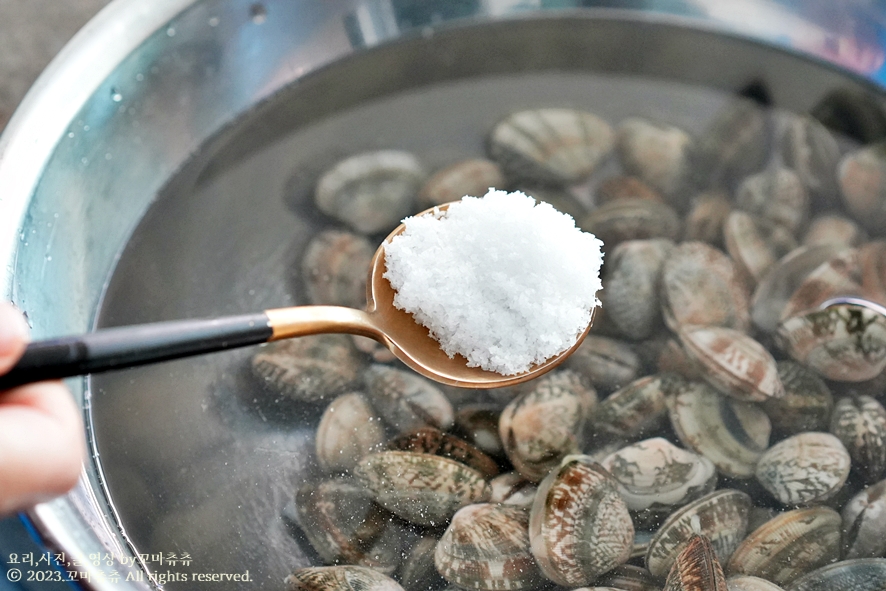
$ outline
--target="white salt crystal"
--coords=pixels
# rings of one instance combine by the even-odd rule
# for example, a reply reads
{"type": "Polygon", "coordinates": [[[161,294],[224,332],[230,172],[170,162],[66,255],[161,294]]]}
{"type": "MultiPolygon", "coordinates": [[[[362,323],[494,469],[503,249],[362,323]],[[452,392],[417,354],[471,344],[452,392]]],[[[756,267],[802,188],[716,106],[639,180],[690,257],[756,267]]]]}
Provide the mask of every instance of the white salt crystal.
{"type": "Polygon", "coordinates": [[[601,240],[576,228],[573,218],[520,192],[509,193],[492,189],[482,198],[466,197],[443,212],[404,219],[405,230],[385,246],[386,274],[395,292],[394,305],[412,314],[451,357],[458,353],[469,359],[467,365],[506,375],[518,374],[572,347],[589,323],[592,309],[600,303],[595,294],[602,288],[599,273],[602,262],[601,240]]]}

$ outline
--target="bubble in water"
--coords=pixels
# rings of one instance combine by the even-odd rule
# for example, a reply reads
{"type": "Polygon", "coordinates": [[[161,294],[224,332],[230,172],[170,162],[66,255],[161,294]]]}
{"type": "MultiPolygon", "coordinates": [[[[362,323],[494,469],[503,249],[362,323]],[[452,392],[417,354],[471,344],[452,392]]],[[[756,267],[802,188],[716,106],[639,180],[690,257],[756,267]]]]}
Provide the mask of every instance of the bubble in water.
{"type": "Polygon", "coordinates": [[[106,153],[105,155],[105,159],[107,160],[111,160],[112,158],[112,154],[110,153],[106,153]]]}
{"type": "Polygon", "coordinates": [[[167,27],[166,33],[168,37],[174,37],[176,33],[176,29],[173,27],[169,27],[168,29],[167,27]]]}
{"type": "Polygon", "coordinates": [[[46,255],[45,256],[45,260],[48,261],[52,261],[52,256],[48,254],[46,255]]]}
{"type": "Polygon", "coordinates": [[[138,81],[140,82],[144,80],[144,76],[142,73],[138,73],[135,77],[136,81],[138,81]]]}
{"type": "Polygon", "coordinates": [[[117,89],[112,87],[111,90],[111,98],[114,102],[118,102],[122,101],[122,95],[117,89]]]}
{"type": "Polygon", "coordinates": [[[89,161],[89,159],[85,157],[81,158],[81,163],[84,165],[88,165],[89,161]]]}
{"type": "Polygon", "coordinates": [[[208,21],[209,26],[212,27],[216,27],[220,23],[220,19],[217,17],[211,17],[208,21]]]}
{"type": "Polygon", "coordinates": [[[252,20],[255,24],[261,24],[265,22],[267,18],[267,9],[263,4],[259,3],[255,3],[250,6],[249,12],[252,20]]]}
{"type": "Polygon", "coordinates": [[[69,132],[67,135],[68,138],[74,138],[75,136],[74,132],[69,132]]]}
{"type": "Polygon", "coordinates": [[[90,131],[91,127],[88,125],[84,125],[83,127],[83,131],[90,131]]]}

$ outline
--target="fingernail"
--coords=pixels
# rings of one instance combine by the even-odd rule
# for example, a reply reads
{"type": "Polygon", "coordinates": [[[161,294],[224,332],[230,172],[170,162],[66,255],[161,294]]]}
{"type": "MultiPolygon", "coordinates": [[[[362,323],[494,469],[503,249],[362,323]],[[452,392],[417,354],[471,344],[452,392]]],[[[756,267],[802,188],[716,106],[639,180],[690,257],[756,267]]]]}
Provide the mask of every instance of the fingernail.
{"type": "Polygon", "coordinates": [[[22,343],[27,341],[29,337],[29,329],[27,323],[21,313],[11,304],[7,302],[0,302],[0,357],[6,357],[14,354],[19,354],[22,347],[22,343]]]}

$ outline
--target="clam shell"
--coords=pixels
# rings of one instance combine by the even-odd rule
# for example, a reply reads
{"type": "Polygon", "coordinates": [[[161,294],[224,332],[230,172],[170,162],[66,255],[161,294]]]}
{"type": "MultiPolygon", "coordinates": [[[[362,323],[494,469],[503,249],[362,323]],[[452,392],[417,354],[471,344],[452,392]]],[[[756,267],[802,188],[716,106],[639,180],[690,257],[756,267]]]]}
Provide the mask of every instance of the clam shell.
{"type": "Polygon", "coordinates": [[[876,240],[867,243],[858,248],[859,264],[861,268],[861,289],[864,297],[880,304],[886,304],[886,240],[876,240]]]}
{"type": "Polygon", "coordinates": [[[857,249],[842,249],[825,262],[810,272],[791,295],[781,312],[780,320],[784,320],[804,312],[818,308],[824,301],[837,297],[863,295],[861,283],[862,279],[862,270],[857,249]]]}
{"type": "Polygon", "coordinates": [[[881,591],[886,588],[886,558],[869,558],[867,559],[846,560],[822,567],[796,580],[787,587],[786,591],[881,591]]]}
{"type": "Polygon", "coordinates": [[[598,406],[593,418],[595,433],[603,433],[627,439],[641,438],[645,434],[650,434],[662,423],[667,411],[665,395],[668,386],[663,386],[662,382],[676,379],[669,375],[654,375],[638,379],[608,396],[598,406]]]}
{"type": "Polygon", "coordinates": [[[781,153],[786,166],[793,169],[816,203],[822,205],[835,205],[838,200],[838,186],[836,178],[836,171],[841,156],[839,147],[832,133],[819,122],[809,116],[796,116],[789,119],[785,127],[781,145],[781,153]]]}
{"type": "Polygon", "coordinates": [[[840,440],[828,433],[806,432],[787,438],[767,450],[757,463],[756,476],[760,483],[777,499],[785,505],[799,505],[824,502],[835,495],[844,484],[849,474],[850,466],[850,457],[840,440]]]}
{"type": "Polygon", "coordinates": [[[740,178],[760,169],[766,161],[769,151],[771,126],[770,119],[765,109],[755,102],[744,98],[737,98],[719,112],[698,138],[697,142],[698,150],[697,176],[705,179],[712,184],[717,184],[729,179],[740,178]]]}
{"type": "Polygon", "coordinates": [[[775,165],[755,175],[747,177],[738,188],[736,196],[736,206],[752,214],[777,225],[782,225],[792,233],[796,233],[807,220],[809,211],[809,196],[799,177],[793,170],[775,165]]]}
{"type": "Polygon", "coordinates": [[[596,393],[583,377],[571,370],[560,370],[551,373],[534,382],[532,389],[517,398],[506,406],[500,417],[499,432],[507,455],[516,469],[525,477],[534,482],[538,482],[566,456],[580,451],[586,426],[597,403],[596,393]]]}
{"type": "Polygon", "coordinates": [[[503,188],[505,184],[504,176],[499,166],[494,162],[484,159],[477,158],[459,161],[436,172],[430,177],[421,189],[418,195],[417,210],[423,210],[446,203],[460,200],[464,196],[484,196],[490,188],[503,188]]]}
{"type": "Polygon", "coordinates": [[[403,434],[388,442],[388,450],[409,451],[437,455],[451,459],[471,467],[480,472],[485,476],[491,478],[499,473],[499,468],[495,461],[480,450],[469,443],[455,436],[430,427],[426,427],[403,434]]]}
{"type": "Polygon", "coordinates": [[[751,498],[746,494],[736,490],[725,489],[715,491],[675,511],[662,525],[651,542],[645,558],[647,567],[652,575],[658,577],[666,576],[677,557],[688,545],[695,534],[702,534],[709,539],[718,559],[726,563],[747,532],[749,511],[752,505],[751,498]]]}
{"type": "Polygon", "coordinates": [[[487,483],[481,473],[461,463],[436,455],[397,451],[386,451],[366,455],[355,468],[355,473],[372,493],[374,498],[379,504],[408,521],[421,525],[436,526],[444,525],[458,509],[466,505],[488,500],[491,492],[487,483]]]}
{"type": "Polygon", "coordinates": [[[412,546],[400,567],[397,577],[402,587],[407,591],[430,591],[440,589],[446,586],[446,581],[437,571],[434,559],[435,551],[438,540],[435,536],[425,535],[412,546]]]}
{"type": "Polygon", "coordinates": [[[644,199],[654,201],[662,201],[661,195],[655,190],[640,179],[634,176],[618,176],[605,179],[597,186],[595,193],[595,200],[597,205],[602,205],[609,202],[621,199],[630,198],[644,199]]]}
{"type": "Polygon", "coordinates": [[[755,217],[745,211],[737,210],[730,213],[725,222],[723,231],[726,250],[735,263],[740,273],[749,285],[755,285],[778,260],[797,246],[796,240],[784,227],[755,217]]]}
{"type": "Polygon", "coordinates": [[[741,574],[757,576],[783,586],[813,569],[837,560],[840,554],[840,516],[832,509],[825,507],[813,507],[785,512],[778,515],[748,535],[734,552],[728,563],[727,571],[730,575],[741,574]]]}
{"type": "Polygon", "coordinates": [[[738,576],[727,579],[727,591],[784,591],[781,587],[767,580],[751,576],[738,576]]]}
{"type": "Polygon", "coordinates": [[[401,432],[405,432],[429,426],[447,431],[454,423],[454,409],[444,393],[430,381],[413,373],[379,364],[372,364],[362,373],[368,399],[389,424],[401,432]]]}
{"type": "Polygon", "coordinates": [[[886,156],[884,156],[884,144],[878,143],[846,154],[839,164],[838,177],[843,201],[853,216],[863,227],[872,232],[878,232],[886,222],[886,156]]]}
{"type": "Polygon", "coordinates": [[[681,221],[675,210],[666,204],[639,198],[623,198],[605,204],[578,220],[578,225],[582,230],[593,234],[603,242],[610,250],[623,241],[659,238],[675,240],[681,236],[681,221]]]}
{"type": "Polygon", "coordinates": [[[328,472],[350,470],[366,454],[380,449],[387,438],[381,417],[377,415],[365,397],[361,393],[352,392],[338,397],[330,403],[324,412],[317,429],[315,443],[317,459],[322,469],[328,472]]]}
{"type": "Polygon", "coordinates": [[[528,527],[529,517],[527,512],[520,508],[484,503],[467,506],[457,512],[435,548],[435,564],[441,575],[450,582],[463,588],[493,591],[501,589],[523,590],[536,588],[544,579],[530,551],[528,527]]]}
{"type": "Polygon", "coordinates": [[[844,552],[845,558],[849,559],[878,557],[886,553],[886,538],[883,534],[886,529],[886,480],[882,480],[858,492],[842,509],[844,552]]]}
{"type": "Polygon", "coordinates": [[[598,578],[595,582],[595,584],[624,591],[660,591],[660,586],[648,570],[644,568],[626,564],[616,567],[598,578]]]}
{"type": "Polygon", "coordinates": [[[834,409],[830,427],[830,431],[844,444],[852,459],[852,467],[859,472],[867,483],[872,483],[882,478],[886,469],[886,408],[871,396],[861,395],[854,397],[845,397],[838,400],[834,409]]]}
{"type": "Polygon", "coordinates": [[[757,462],[769,445],[770,422],[766,414],[758,406],[728,398],[702,382],[692,382],[674,397],[668,399],[671,423],[680,440],[684,445],[712,461],[720,472],[733,478],[749,478],[753,476],[757,462]]]}
{"type": "Polygon", "coordinates": [[[727,217],[733,208],[727,193],[720,191],[709,191],[698,195],[693,199],[691,207],[684,224],[684,240],[704,242],[718,247],[723,241],[723,226],[727,217]]]}
{"type": "Polygon", "coordinates": [[[313,567],[298,569],[285,579],[286,591],[404,591],[402,587],[394,580],[370,568],[344,565],[343,566],[313,567]]]}
{"type": "Polygon", "coordinates": [[[347,336],[341,335],[315,335],[284,340],[261,347],[253,357],[251,364],[253,372],[269,390],[300,401],[317,402],[342,393],[358,385],[363,362],[362,357],[356,352],[347,336]]]}
{"type": "Polygon", "coordinates": [[[390,150],[382,150],[354,155],[336,164],[319,178],[315,192],[315,203],[320,211],[344,223],[356,231],[366,235],[390,230],[415,209],[415,198],[426,178],[424,168],[415,156],[406,152],[390,150]]]}
{"type": "Polygon", "coordinates": [[[630,174],[635,175],[663,194],[674,197],[688,184],[694,142],[691,136],[683,130],[671,125],[651,121],[637,117],[629,117],[619,124],[616,139],[616,149],[625,170],[630,174]]]}
{"type": "Polygon", "coordinates": [[[678,448],[663,438],[658,437],[642,441],[623,448],[606,457],[601,464],[612,476],[616,482],[618,490],[630,510],[641,511],[648,509],[673,508],[681,506],[712,491],[716,483],[715,466],[707,459],[689,451],[678,448]]]}
{"type": "Polygon", "coordinates": [[[565,361],[563,366],[583,376],[596,388],[603,392],[610,392],[631,382],[639,376],[641,362],[635,351],[627,344],[614,339],[593,335],[588,335],[581,344],[565,361]]]}
{"type": "Polygon", "coordinates": [[[531,507],[537,491],[537,487],[536,483],[531,482],[517,472],[508,472],[495,477],[489,482],[491,490],[490,502],[515,506],[527,509],[531,507]]]}
{"type": "Polygon", "coordinates": [[[308,301],[313,304],[324,305],[335,305],[363,309],[366,305],[366,282],[375,249],[367,239],[352,233],[336,230],[325,230],[316,235],[307,246],[301,262],[301,271],[308,301]]]}
{"type": "Polygon", "coordinates": [[[749,327],[748,296],[747,288],[739,278],[734,265],[730,259],[720,251],[706,244],[698,242],[685,242],[676,247],[665,262],[662,272],[662,311],[667,326],[676,332],[681,326],[691,324],[713,326],[722,326],[744,331],[749,327]]]}
{"type": "Polygon", "coordinates": [[[813,371],[791,360],[777,361],[777,372],[786,392],[784,396],[765,400],[762,406],[769,418],[774,429],[783,435],[793,435],[806,431],[823,431],[828,429],[834,405],[833,397],[826,383],[813,371]]]}
{"type": "Polygon", "coordinates": [[[826,378],[839,381],[858,382],[869,380],[879,375],[886,366],[886,318],[877,312],[865,307],[850,305],[839,305],[789,318],[779,326],[778,335],[780,345],[793,359],[811,368],[826,378]]]}
{"type": "Polygon", "coordinates": [[[725,575],[722,567],[708,538],[702,535],[694,535],[676,559],[665,583],[663,591],[727,591],[725,575]]]}
{"type": "Polygon", "coordinates": [[[513,113],[495,126],[489,136],[488,149],[491,158],[500,164],[508,177],[560,184],[571,184],[590,176],[601,159],[611,151],[615,134],[610,125],[595,115],[580,110],[561,108],[541,108],[513,113]]]}
{"type": "Polygon", "coordinates": [[[685,326],[678,333],[686,353],[700,365],[703,378],[721,392],[744,402],[759,402],[771,397],[778,397],[784,394],[783,386],[777,375],[777,367],[774,359],[762,345],[750,337],[739,331],[723,327],[685,326]]]}
{"type": "Polygon", "coordinates": [[[462,437],[487,454],[494,456],[504,456],[504,448],[500,438],[498,426],[501,406],[493,404],[466,404],[457,409],[455,416],[455,433],[462,437]]]}
{"type": "Polygon", "coordinates": [[[809,246],[821,244],[835,244],[847,247],[855,247],[865,241],[865,233],[857,223],[846,217],[836,214],[827,214],[819,214],[811,220],[802,241],[804,245],[809,246]]]}
{"type": "Polygon", "coordinates": [[[627,561],[631,553],[634,531],[627,507],[618,492],[615,483],[606,471],[586,456],[569,456],[541,482],[530,513],[529,532],[532,552],[541,570],[547,578],[560,585],[573,587],[591,584],[598,576],[627,561]]]}

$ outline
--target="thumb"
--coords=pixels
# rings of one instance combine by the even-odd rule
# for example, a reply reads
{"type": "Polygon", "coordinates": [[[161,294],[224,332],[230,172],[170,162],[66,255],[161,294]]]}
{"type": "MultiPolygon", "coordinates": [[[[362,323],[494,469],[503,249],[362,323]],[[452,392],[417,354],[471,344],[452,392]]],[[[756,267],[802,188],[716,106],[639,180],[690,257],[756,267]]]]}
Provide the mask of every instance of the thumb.
{"type": "Polygon", "coordinates": [[[29,331],[28,326],[23,316],[10,302],[0,302],[0,375],[4,374],[13,367],[21,356],[29,339],[29,331]]]}

